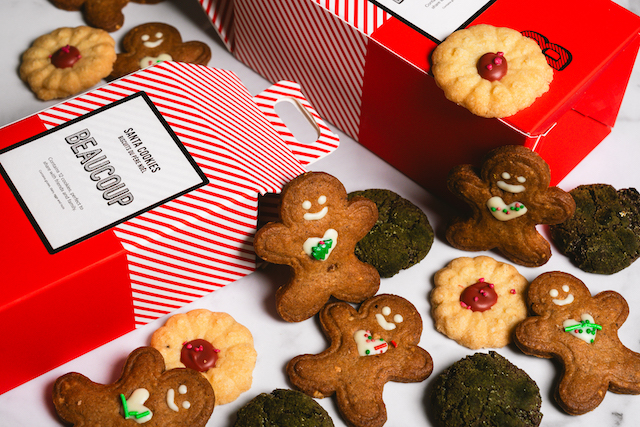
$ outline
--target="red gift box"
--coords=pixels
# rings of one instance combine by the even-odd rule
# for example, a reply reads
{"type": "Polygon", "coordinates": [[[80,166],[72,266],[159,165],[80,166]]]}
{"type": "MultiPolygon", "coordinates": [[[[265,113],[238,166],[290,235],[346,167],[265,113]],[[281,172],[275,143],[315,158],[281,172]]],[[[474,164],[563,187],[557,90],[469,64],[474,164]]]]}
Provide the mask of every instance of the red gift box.
{"type": "MultiPolygon", "coordinates": [[[[193,64],[164,62],[64,102],[0,129],[0,163],[5,179],[0,179],[0,202],[4,206],[0,247],[4,286],[0,298],[0,360],[12,368],[0,376],[0,394],[136,328],[183,306],[254,271],[255,263],[252,241],[257,225],[259,194],[278,192],[286,182],[305,171],[304,166],[337,149],[338,140],[307,101],[296,83],[284,80],[253,98],[234,73],[193,64]],[[33,221],[29,207],[25,207],[2,163],[2,155],[30,143],[30,138],[58,129],[142,92],[146,95],[208,180],[206,184],[145,211],[106,230],[52,252],[33,221]],[[304,144],[293,137],[275,111],[275,104],[281,101],[294,101],[315,125],[319,140],[304,144]]],[[[65,188],[50,190],[64,200],[65,188]]]]}
{"type": "Polygon", "coordinates": [[[229,49],[239,59],[273,82],[286,77],[300,82],[308,91],[309,98],[322,116],[427,189],[447,198],[445,179],[449,170],[457,164],[479,164],[483,155],[494,147],[509,144],[524,145],[539,153],[551,166],[552,186],[556,184],[610,133],[616,118],[640,44],[640,18],[609,0],[594,0],[586,4],[577,0],[522,2],[507,0],[477,1],[481,6],[461,27],[484,24],[516,29],[537,41],[554,70],[554,78],[549,91],[528,108],[508,118],[490,119],[478,117],[447,100],[430,75],[429,57],[439,40],[414,21],[431,12],[427,9],[452,7],[463,2],[376,0],[198,0],[229,49]],[[399,15],[399,9],[423,3],[423,16],[399,15]]]}

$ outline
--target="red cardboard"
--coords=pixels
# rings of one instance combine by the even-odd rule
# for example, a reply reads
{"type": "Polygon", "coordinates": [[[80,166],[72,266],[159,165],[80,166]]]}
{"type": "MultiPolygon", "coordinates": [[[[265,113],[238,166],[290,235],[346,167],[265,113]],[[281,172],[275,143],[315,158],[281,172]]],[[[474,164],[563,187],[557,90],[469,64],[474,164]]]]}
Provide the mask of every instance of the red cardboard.
{"type": "Polygon", "coordinates": [[[609,0],[595,0],[586,5],[579,0],[522,2],[507,0],[488,1],[465,25],[487,24],[515,29],[537,41],[554,70],[554,78],[549,91],[528,108],[504,119],[479,118],[446,100],[430,74],[430,55],[439,40],[417,29],[411,22],[378,5],[384,0],[198,0],[233,55],[269,79],[294,78],[307,88],[310,99],[324,117],[424,187],[440,196],[449,197],[445,182],[448,171],[455,165],[465,163],[479,164],[483,155],[493,147],[508,144],[524,145],[541,154],[551,168],[554,186],[609,134],[616,118],[640,44],[640,18],[609,0]]]}

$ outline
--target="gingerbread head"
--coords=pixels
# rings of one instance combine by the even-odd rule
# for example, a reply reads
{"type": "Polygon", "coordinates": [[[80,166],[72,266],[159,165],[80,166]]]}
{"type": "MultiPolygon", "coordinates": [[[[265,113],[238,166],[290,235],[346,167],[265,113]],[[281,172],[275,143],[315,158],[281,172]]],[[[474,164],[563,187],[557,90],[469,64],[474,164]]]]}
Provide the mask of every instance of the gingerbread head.
{"type": "Polygon", "coordinates": [[[575,202],[569,194],[556,187],[549,187],[550,179],[550,171],[548,165],[538,154],[523,146],[504,146],[492,150],[486,157],[479,172],[470,165],[463,165],[453,168],[448,177],[448,185],[450,190],[469,205],[470,211],[468,215],[457,217],[447,228],[447,240],[456,248],[469,251],[477,251],[497,249],[513,262],[530,267],[544,265],[551,256],[550,244],[535,230],[537,224],[558,224],[569,218],[575,210],[575,202]]]}
{"type": "Polygon", "coordinates": [[[129,31],[125,36],[122,43],[124,52],[117,55],[117,59],[109,78],[114,79],[158,63],[169,60],[206,65],[212,56],[209,46],[202,42],[196,41],[183,42],[180,34],[175,27],[162,23],[147,23],[138,26],[129,31]]]}
{"type": "Polygon", "coordinates": [[[270,263],[290,265],[293,271],[291,280],[277,291],[276,302],[278,313],[287,321],[302,321],[317,313],[331,296],[350,302],[360,302],[376,293],[379,287],[380,277],[375,268],[358,260],[354,253],[356,243],[364,237],[377,221],[377,208],[373,201],[360,197],[348,201],[346,190],[336,178],[326,173],[308,172],[292,180],[284,189],[281,196],[280,211],[281,222],[268,223],[255,234],[254,247],[257,255],[270,263]]]}
{"type": "Polygon", "coordinates": [[[311,396],[318,397],[336,395],[338,406],[348,425],[374,427],[383,425],[387,418],[385,405],[382,398],[384,384],[389,381],[408,382],[424,381],[432,373],[433,363],[429,353],[418,346],[422,330],[422,318],[410,302],[399,296],[384,294],[366,300],[357,311],[349,304],[340,302],[327,304],[320,314],[321,327],[331,341],[330,348],[317,355],[306,354],[298,356],[288,363],[287,372],[292,383],[302,391],[311,396]]]}
{"type": "Polygon", "coordinates": [[[527,294],[528,306],[533,314],[516,327],[515,342],[524,353],[544,358],[556,358],[563,364],[563,371],[556,390],[556,400],[568,414],[579,415],[595,409],[605,397],[607,390],[619,393],[640,394],[640,354],[631,351],[621,343],[618,337],[618,331],[628,316],[629,308],[622,296],[613,291],[604,291],[592,297],[585,284],[572,275],[561,272],[549,272],[541,275],[532,282],[527,294]]]}
{"type": "Polygon", "coordinates": [[[95,383],[79,373],[69,373],[57,379],[53,389],[53,400],[55,408],[60,418],[76,427],[104,425],[125,427],[140,424],[147,427],[162,426],[181,426],[190,427],[205,426],[213,412],[215,400],[213,389],[208,381],[198,372],[188,369],[177,368],[166,371],[162,355],[152,347],[142,347],[132,352],[127,359],[120,379],[114,383],[105,385],[95,383]]]}

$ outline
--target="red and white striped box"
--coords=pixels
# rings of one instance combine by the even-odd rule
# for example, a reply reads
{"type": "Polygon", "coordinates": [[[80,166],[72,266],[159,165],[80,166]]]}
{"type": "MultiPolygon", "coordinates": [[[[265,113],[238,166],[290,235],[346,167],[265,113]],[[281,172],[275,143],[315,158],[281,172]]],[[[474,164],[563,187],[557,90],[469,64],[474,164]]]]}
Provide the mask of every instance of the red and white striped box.
{"type": "Polygon", "coordinates": [[[580,0],[517,2],[513,0],[264,0],[198,0],[229,50],[239,59],[271,81],[287,78],[300,82],[307,90],[309,98],[322,116],[424,187],[442,196],[449,195],[445,185],[446,175],[453,165],[467,163],[478,164],[485,153],[496,146],[508,144],[524,145],[539,153],[551,165],[553,185],[557,183],[609,134],[614,124],[640,44],[640,18],[609,0],[592,0],[587,6],[580,0]],[[513,28],[537,41],[554,70],[554,80],[549,91],[528,108],[511,117],[499,120],[480,118],[446,100],[430,74],[430,55],[436,45],[455,29],[482,23],[513,28]],[[474,6],[467,20],[450,20],[447,10],[474,6]],[[444,17],[440,22],[420,23],[436,10],[444,17]],[[428,26],[450,25],[434,36],[428,26]],[[402,8],[412,8],[413,14],[401,15],[402,8]]]}
{"type": "Polygon", "coordinates": [[[0,202],[3,211],[0,238],[3,291],[0,296],[0,353],[3,363],[13,368],[0,376],[0,394],[73,358],[183,306],[254,271],[255,263],[252,241],[257,224],[259,194],[279,192],[284,184],[305,170],[304,166],[330,153],[337,148],[339,141],[304,97],[298,84],[283,80],[253,98],[234,73],[198,65],[173,62],[164,62],[64,102],[0,129],[0,150],[7,152],[27,144],[20,142],[73,121],[140,92],[145,93],[208,180],[206,184],[54,253],[48,251],[10,185],[11,179],[0,179],[0,202]],[[275,103],[286,100],[297,103],[315,123],[319,136],[316,142],[304,144],[296,141],[275,111],[275,103]],[[21,352],[19,343],[36,343],[46,354],[46,358],[38,351],[21,352]]]}

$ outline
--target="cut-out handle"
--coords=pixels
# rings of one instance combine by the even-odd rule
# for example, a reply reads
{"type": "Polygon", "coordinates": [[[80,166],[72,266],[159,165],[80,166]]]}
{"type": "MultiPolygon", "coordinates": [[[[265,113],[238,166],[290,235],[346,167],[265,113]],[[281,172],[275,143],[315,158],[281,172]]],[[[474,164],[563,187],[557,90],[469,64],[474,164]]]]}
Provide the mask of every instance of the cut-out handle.
{"type": "Polygon", "coordinates": [[[332,132],[302,93],[300,85],[291,81],[280,81],[254,97],[255,102],[286,143],[298,160],[305,166],[322,158],[336,149],[339,145],[339,137],[332,132]],[[276,104],[281,102],[292,102],[315,129],[318,135],[316,140],[309,142],[299,141],[290,130],[276,111],[276,104]]]}

